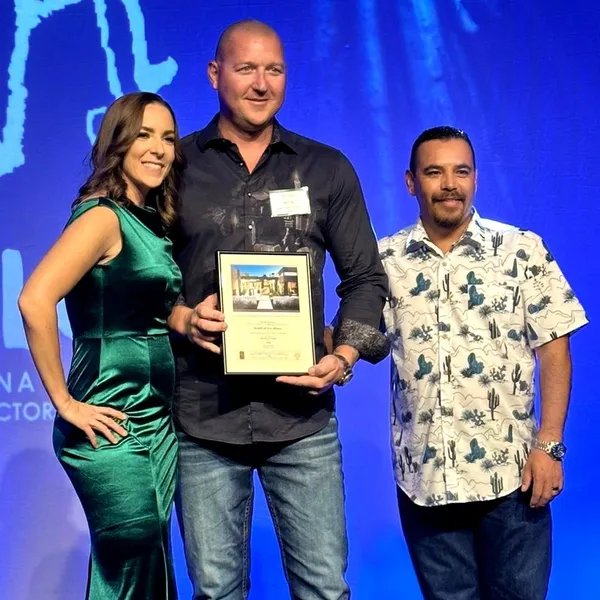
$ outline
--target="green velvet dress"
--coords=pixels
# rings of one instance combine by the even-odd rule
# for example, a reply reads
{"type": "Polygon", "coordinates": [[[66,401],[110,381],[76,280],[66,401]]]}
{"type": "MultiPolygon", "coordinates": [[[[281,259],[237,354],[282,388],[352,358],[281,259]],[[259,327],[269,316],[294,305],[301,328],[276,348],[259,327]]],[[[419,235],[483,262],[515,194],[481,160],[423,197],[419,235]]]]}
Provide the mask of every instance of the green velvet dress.
{"type": "Polygon", "coordinates": [[[91,552],[87,600],[176,600],[176,592],[170,552],[169,527],[175,487],[177,447],[170,411],[174,384],[174,365],[166,321],[180,290],[181,275],[171,256],[171,242],[164,236],[157,213],[151,208],[125,207],[103,198],[84,202],[75,209],[70,222],[95,206],[109,207],[118,215],[122,236],[122,251],[107,264],[94,266],[66,297],[66,305],[73,333],[73,357],[68,379],[69,392],[76,399],[90,404],[115,408],[127,414],[128,418],[123,424],[129,434],[114,445],[97,432],[98,449],[94,449],[82,431],[57,416],[54,428],[54,448],[81,501],[90,528],[91,552]]]}

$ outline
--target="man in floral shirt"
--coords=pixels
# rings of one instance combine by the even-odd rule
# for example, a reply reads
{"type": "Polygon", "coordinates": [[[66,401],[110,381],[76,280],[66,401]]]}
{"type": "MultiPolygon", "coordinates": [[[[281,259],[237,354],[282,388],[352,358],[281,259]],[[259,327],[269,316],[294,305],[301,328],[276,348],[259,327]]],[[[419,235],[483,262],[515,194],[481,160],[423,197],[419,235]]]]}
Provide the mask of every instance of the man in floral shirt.
{"type": "Polygon", "coordinates": [[[426,130],[414,143],[406,181],[409,192],[419,200],[420,222],[380,241],[381,256],[389,278],[390,296],[384,313],[387,330],[392,342],[392,419],[394,462],[402,526],[425,600],[462,600],[497,599],[542,600],[546,596],[551,560],[551,521],[549,504],[563,489],[563,439],[571,382],[569,335],[588,322],[581,306],[542,239],[534,233],[481,218],[472,206],[476,185],[475,155],[467,134],[448,126],[426,130]],[[536,358],[540,369],[541,411],[538,429],[534,412],[534,373],[536,358]]]}

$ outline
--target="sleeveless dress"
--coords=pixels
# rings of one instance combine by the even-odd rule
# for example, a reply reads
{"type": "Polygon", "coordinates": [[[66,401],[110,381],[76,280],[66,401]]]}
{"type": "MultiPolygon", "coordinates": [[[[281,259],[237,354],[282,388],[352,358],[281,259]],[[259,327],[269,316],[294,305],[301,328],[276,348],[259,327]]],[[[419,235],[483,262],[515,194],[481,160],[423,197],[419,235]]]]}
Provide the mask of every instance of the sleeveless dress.
{"type": "Polygon", "coordinates": [[[94,266],[66,297],[66,306],[73,333],[73,357],[67,383],[70,394],[77,400],[95,405],[112,407],[125,413],[129,418],[122,424],[129,434],[114,445],[97,432],[98,449],[93,448],[83,432],[57,416],[53,433],[54,449],[82,504],[90,528],[91,542],[90,568],[86,598],[90,600],[177,600],[170,550],[170,519],[175,488],[177,444],[170,413],[174,384],[174,365],[166,321],[180,290],[181,275],[171,255],[171,242],[165,237],[156,210],[134,206],[124,207],[108,199],[102,198],[83,202],[74,210],[69,223],[93,207],[104,206],[114,211],[119,220],[122,237],[122,251],[107,264],[94,266]]]}

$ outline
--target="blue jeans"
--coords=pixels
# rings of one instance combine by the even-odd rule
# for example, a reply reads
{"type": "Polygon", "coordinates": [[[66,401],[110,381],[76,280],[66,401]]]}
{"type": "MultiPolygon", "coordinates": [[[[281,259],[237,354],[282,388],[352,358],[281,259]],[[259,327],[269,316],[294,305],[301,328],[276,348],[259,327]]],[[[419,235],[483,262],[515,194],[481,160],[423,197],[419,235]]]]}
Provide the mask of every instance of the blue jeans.
{"type": "Polygon", "coordinates": [[[432,507],[422,507],[415,504],[398,488],[398,499],[403,532],[425,600],[545,600],[551,565],[551,514],[549,506],[535,509],[529,507],[530,494],[523,494],[518,490],[507,496],[496,500],[432,507]]]}
{"type": "Polygon", "coordinates": [[[293,600],[346,600],[351,596],[345,578],[347,563],[347,544],[341,452],[336,420],[333,416],[328,425],[315,434],[291,443],[266,443],[241,446],[197,440],[179,433],[179,487],[176,502],[183,535],[188,571],[194,587],[194,600],[246,600],[249,592],[249,543],[253,498],[253,471],[257,470],[274,523],[282,554],[285,573],[293,600]]]}

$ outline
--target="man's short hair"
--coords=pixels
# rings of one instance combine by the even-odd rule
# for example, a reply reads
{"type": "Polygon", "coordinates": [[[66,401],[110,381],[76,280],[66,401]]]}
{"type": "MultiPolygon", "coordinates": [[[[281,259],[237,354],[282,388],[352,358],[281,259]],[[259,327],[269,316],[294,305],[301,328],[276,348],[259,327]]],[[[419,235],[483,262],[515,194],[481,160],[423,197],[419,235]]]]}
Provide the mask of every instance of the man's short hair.
{"type": "Polygon", "coordinates": [[[437,126],[423,131],[417,138],[413,144],[411,151],[409,167],[411,172],[414,174],[416,169],[416,160],[418,148],[425,142],[435,140],[439,140],[462,139],[468,144],[471,150],[473,159],[473,166],[475,169],[475,152],[471,141],[467,133],[460,129],[450,126],[437,126]]]}
{"type": "Polygon", "coordinates": [[[273,35],[278,38],[280,37],[275,30],[270,26],[260,21],[252,19],[244,19],[228,26],[221,34],[218,40],[215,51],[215,62],[223,59],[225,47],[235,32],[239,31],[250,31],[266,35],[273,35]]]}

